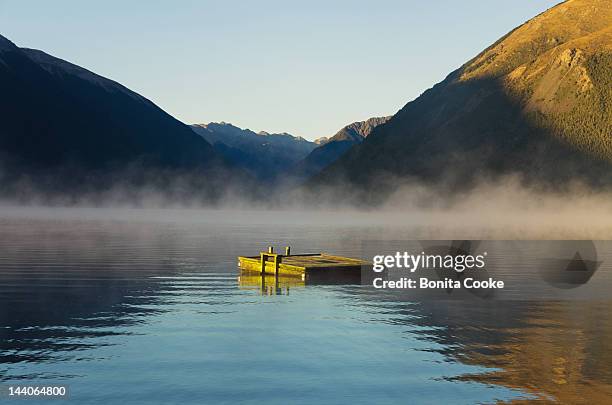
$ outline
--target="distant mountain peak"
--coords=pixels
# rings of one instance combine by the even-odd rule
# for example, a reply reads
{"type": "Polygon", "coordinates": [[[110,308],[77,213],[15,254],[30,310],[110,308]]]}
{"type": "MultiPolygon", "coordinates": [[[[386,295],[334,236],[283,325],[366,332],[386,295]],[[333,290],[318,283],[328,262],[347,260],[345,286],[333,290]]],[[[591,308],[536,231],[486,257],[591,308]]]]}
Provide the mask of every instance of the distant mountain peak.
{"type": "Polygon", "coordinates": [[[302,159],[316,147],[314,143],[292,135],[286,132],[278,133],[272,133],[265,131],[255,132],[249,129],[243,129],[223,121],[218,123],[198,124],[191,126],[193,130],[210,143],[230,160],[240,166],[245,168],[259,178],[264,178],[269,181],[282,176],[297,162],[302,159]]]}
{"type": "Polygon", "coordinates": [[[247,128],[241,128],[229,122],[223,121],[215,122],[192,124],[192,128],[196,127],[211,130],[215,130],[227,133],[231,130],[235,135],[246,136],[271,137],[284,137],[298,142],[313,143],[300,136],[296,136],[286,132],[274,133],[266,131],[262,131],[256,132],[247,128]]]}
{"type": "Polygon", "coordinates": [[[316,174],[337,160],[353,146],[359,144],[370,135],[375,128],[389,120],[391,116],[375,117],[362,121],[357,121],[345,126],[333,136],[329,138],[325,137],[316,139],[314,143],[319,146],[295,166],[293,175],[299,178],[304,179],[316,174]]]}
{"type": "Polygon", "coordinates": [[[382,117],[373,117],[363,121],[354,122],[344,127],[328,140],[325,142],[328,143],[334,141],[350,140],[356,142],[361,142],[371,133],[373,129],[389,120],[392,116],[386,116],[382,117]]]}
{"type": "Polygon", "coordinates": [[[235,129],[243,131],[242,130],[242,129],[230,123],[231,122],[220,121],[218,122],[212,121],[208,123],[204,123],[192,124],[194,125],[202,128],[206,128],[208,129],[216,127],[223,127],[235,129]]]}

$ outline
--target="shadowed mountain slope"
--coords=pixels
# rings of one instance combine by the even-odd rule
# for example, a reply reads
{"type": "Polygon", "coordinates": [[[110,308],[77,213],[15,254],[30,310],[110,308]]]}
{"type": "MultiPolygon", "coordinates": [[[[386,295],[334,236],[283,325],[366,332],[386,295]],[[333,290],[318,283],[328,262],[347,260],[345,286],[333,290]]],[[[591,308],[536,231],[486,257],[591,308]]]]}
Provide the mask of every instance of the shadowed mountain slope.
{"type": "Polygon", "coordinates": [[[612,3],[608,0],[571,0],[560,4],[535,17],[506,35],[439,83],[405,106],[384,125],[375,129],[369,137],[324,171],[309,184],[313,187],[348,185],[359,192],[364,200],[380,200],[402,182],[417,180],[442,185],[448,190],[468,187],[482,177],[494,178],[502,174],[517,173],[527,182],[552,187],[563,187],[568,181],[579,180],[598,186],[609,186],[612,181],[612,3]]]}
{"type": "Polygon", "coordinates": [[[191,129],[166,113],[150,101],[119,84],[80,67],[37,50],[19,48],[0,35],[0,110],[2,114],[0,125],[0,156],[3,183],[10,183],[28,178],[31,184],[69,189],[108,187],[117,176],[123,179],[130,173],[143,183],[152,172],[171,171],[175,173],[197,172],[199,186],[221,179],[220,172],[226,177],[232,170],[205,140],[193,133],[191,129]]]}

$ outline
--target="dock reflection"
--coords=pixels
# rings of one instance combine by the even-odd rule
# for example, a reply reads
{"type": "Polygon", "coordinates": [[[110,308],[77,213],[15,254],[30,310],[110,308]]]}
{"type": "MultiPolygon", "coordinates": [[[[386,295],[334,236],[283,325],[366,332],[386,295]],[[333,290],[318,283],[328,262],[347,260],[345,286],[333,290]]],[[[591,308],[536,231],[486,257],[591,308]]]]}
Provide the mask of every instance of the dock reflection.
{"type": "Polygon", "coordinates": [[[277,276],[269,274],[262,275],[257,273],[251,272],[241,271],[238,280],[239,288],[246,290],[258,290],[261,295],[289,295],[290,289],[303,287],[306,285],[304,280],[300,277],[282,276],[277,276]]]}
{"type": "Polygon", "coordinates": [[[296,288],[302,288],[306,286],[323,285],[358,285],[362,281],[359,274],[340,272],[335,272],[331,275],[325,272],[312,273],[307,276],[288,275],[261,274],[262,273],[239,269],[238,283],[239,289],[250,290],[257,290],[263,295],[289,295],[291,289],[296,288]]]}

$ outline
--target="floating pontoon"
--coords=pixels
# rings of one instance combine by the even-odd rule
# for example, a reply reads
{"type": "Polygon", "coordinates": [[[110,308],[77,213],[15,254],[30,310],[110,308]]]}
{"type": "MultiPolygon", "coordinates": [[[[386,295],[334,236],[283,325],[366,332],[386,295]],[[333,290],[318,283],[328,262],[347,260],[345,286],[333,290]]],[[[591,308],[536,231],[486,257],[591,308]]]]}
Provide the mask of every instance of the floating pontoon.
{"type": "Polygon", "coordinates": [[[285,250],[285,254],[274,253],[273,247],[269,247],[267,252],[261,252],[259,256],[238,256],[238,267],[244,272],[254,273],[262,275],[287,276],[300,278],[305,281],[332,283],[336,282],[359,282],[362,268],[370,263],[357,259],[333,255],[325,253],[291,255],[289,246],[285,250]]]}

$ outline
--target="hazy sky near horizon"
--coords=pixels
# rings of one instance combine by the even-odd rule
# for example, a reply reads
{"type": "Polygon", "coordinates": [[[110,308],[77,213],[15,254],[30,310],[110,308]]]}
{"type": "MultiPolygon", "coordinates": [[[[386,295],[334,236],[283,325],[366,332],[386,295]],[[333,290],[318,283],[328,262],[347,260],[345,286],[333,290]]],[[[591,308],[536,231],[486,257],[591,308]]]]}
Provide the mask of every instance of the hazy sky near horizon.
{"type": "Polygon", "coordinates": [[[287,132],[310,139],[332,135],[345,124],[373,116],[390,115],[513,28],[559,2],[547,0],[492,1],[488,0],[442,1],[391,0],[371,1],[221,1],[117,1],[91,2],[60,0],[52,1],[0,0],[0,33],[20,46],[40,49],[117,81],[148,98],[184,123],[225,121],[258,131],[287,132]]]}

